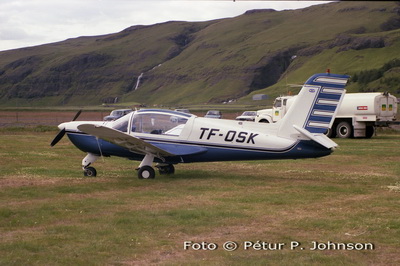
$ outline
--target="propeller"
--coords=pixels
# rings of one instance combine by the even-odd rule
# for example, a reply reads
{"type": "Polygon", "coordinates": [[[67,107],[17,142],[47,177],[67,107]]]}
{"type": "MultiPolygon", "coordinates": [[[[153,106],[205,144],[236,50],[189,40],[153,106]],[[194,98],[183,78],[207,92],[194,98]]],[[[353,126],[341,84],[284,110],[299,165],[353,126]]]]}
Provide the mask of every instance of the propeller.
{"type": "MultiPolygon", "coordinates": [[[[52,147],[56,145],[64,136],[66,132],[66,129],[64,128],[62,129],[61,129],[53,140],[50,145],[52,147]]],[[[83,110],[79,110],[76,114],[72,120],[73,121],[75,121],[80,115],[82,111],[83,110]]]]}

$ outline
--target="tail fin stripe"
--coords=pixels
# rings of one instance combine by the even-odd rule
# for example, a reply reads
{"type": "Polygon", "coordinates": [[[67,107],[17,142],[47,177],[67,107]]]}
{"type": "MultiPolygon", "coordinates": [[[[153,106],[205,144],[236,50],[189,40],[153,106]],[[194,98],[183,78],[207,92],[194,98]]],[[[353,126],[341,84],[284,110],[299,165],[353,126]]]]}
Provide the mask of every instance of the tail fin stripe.
{"type": "Polygon", "coordinates": [[[315,104],[328,105],[334,105],[334,106],[338,105],[339,101],[340,100],[331,100],[321,99],[317,99],[317,103],[315,104]]]}
{"type": "Polygon", "coordinates": [[[305,128],[309,127],[316,128],[321,128],[325,129],[329,128],[329,123],[325,123],[319,122],[319,123],[312,121],[311,121],[307,124],[309,125],[305,128]]]}
{"type": "Polygon", "coordinates": [[[329,115],[331,116],[310,116],[309,120],[311,121],[320,122],[325,122],[330,123],[330,121],[332,118],[333,114],[329,115]]]}
{"type": "Polygon", "coordinates": [[[323,93],[336,94],[337,94],[341,95],[342,91],[341,87],[340,89],[338,88],[334,88],[324,87],[322,90],[323,93]]]}
{"type": "Polygon", "coordinates": [[[312,115],[317,116],[326,116],[331,117],[334,113],[335,112],[320,110],[313,110],[313,111],[312,115]]]}
{"type": "Polygon", "coordinates": [[[316,103],[315,108],[312,109],[314,110],[329,111],[334,112],[336,108],[336,106],[332,105],[325,105],[317,104],[316,103]]]}
{"type": "Polygon", "coordinates": [[[320,94],[319,92],[318,98],[321,99],[334,100],[339,101],[341,97],[341,94],[329,94],[321,92],[320,94]]]}
{"type": "MultiPolygon", "coordinates": [[[[330,84],[334,86],[337,85],[339,89],[340,88],[343,88],[346,83],[348,78],[329,77],[318,76],[310,83],[313,85],[319,85],[326,86],[326,84],[330,84]]],[[[309,84],[308,82],[307,84],[309,84]]]]}

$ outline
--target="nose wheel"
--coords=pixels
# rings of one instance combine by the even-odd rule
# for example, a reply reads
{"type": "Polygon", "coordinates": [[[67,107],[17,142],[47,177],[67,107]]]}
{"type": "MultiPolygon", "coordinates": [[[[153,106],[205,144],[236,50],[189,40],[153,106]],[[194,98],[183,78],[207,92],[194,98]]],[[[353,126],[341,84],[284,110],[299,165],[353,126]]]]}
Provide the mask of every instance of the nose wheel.
{"type": "Polygon", "coordinates": [[[89,166],[97,160],[100,157],[96,155],[91,153],[88,153],[86,157],[82,160],[82,163],[83,173],[85,177],[95,177],[97,176],[97,172],[95,168],[93,167],[91,167],[89,166]]]}
{"type": "Polygon", "coordinates": [[[88,168],[84,168],[84,176],[87,177],[95,177],[97,176],[97,172],[95,168],[93,167],[86,167],[88,168]]]}

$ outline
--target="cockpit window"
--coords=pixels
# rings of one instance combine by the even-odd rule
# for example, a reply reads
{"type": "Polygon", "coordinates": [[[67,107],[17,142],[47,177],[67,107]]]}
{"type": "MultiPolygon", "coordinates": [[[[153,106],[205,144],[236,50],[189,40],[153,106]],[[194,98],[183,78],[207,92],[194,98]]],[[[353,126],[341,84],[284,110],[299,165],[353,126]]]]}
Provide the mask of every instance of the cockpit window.
{"type": "Polygon", "coordinates": [[[114,121],[113,128],[120,131],[127,133],[128,129],[129,120],[129,116],[124,116],[114,121]]]}
{"type": "Polygon", "coordinates": [[[188,119],[188,117],[182,116],[178,114],[170,113],[159,113],[151,112],[147,113],[146,112],[142,113],[136,113],[133,117],[131,125],[131,131],[133,132],[155,134],[159,134],[179,136],[182,130],[188,119]]]}

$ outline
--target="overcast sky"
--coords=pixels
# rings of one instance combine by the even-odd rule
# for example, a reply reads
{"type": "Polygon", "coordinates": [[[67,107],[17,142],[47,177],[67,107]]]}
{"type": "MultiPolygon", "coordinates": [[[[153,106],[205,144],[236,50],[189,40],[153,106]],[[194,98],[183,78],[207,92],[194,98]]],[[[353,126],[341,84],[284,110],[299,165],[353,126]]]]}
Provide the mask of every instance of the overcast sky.
{"type": "Polygon", "coordinates": [[[191,21],[201,21],[238,16],[248,10],[271,8],[276,10],[295,9],[317,4],[326,3],[322,1],[283,1],[211,0],[206,1],[196,0],[0,0],[0,51],[60,41],[81,36],[92,36],[118,32],[133,25],[147,25],[174,20],[191,21]]]}

